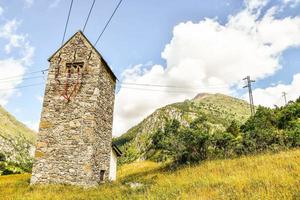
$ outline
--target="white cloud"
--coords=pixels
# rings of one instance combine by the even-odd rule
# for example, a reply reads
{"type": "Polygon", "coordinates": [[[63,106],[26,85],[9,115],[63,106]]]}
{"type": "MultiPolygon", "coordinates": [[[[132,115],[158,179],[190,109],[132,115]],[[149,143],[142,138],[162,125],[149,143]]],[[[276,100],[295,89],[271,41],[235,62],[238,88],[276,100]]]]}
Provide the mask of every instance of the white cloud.
{"type": "Polygon", "coordinates": [[[245,0],[245,2],[247,9],[252,10],[259,9],[265,6],[266,6],[266,4],[270,1],[268,0],[245,0]]]}
{"type": "Polygon", "coordinates": [[[40,95],[39,95],[35,97],[37,98],[36,99],[41,103],[43,102],[44,97],[40,95]]]}
{"type": "Polygon", "coordinates": [[[290,5],[291,8],[292,6],[292,8],[297,6],[300,2],[300,0],[283,0],[284,3],[290,5]]]}
{"type": "Polygon", "coordinates": [[[25,121],[24,124],[31,129],[37,132],[38,132],[39,126],[39,121],[25,121]]]}
{"type": "Polygon", "coordinates": [[[34,49],[29,43],[26,35],[17,33],[17,30],[21,23],[22,22],[20,22],[16,20],[10,20],[5,23],[1,28],[0,26],[0,38],[2,38],[8,40],[8,42],[5,46],[5,51],[7,54],[11,53],[13,49],[19,49],[22,56],[22,60],[25,64],[29,65],[32,61],[32,57],[34,53],[34,49]]]}
{"type": "MultiPolygon", "coordinates": [[[[292,82],[289,84],[279,84],[275,86],[264,88],[265,89],[261,88],[256,89],[253,91],[254,101],[255,104],[270,107],[274,107],[274,105],[281,106],[285,104],[285,101],[282,95],[283,91],[287,93],[287,101],[294,100],[300,97],[300,89],[299,91],[300,86],[300,73],[295,75],[294,76],[292,82]]],[[[245,100],[246,99],[248,97],[244,96],[245,100]]]]}
{"type": "Polygon", "coordinates": [[[1,25],[0,26],[0,38],[5,42],[7,42],[4,48],[7,58],[0,59],[0,79],[1,83],[0,90],[0,104],[5,105],[8,101],[10,97],[14,95],[18,95],[19,93],[15,88],[21,83],[26,70],[26,66],[30,65],[32,62],[32,57],[34,53],[34,48],[30,44],[28,40],[26,35],[18,33],[18,28],[21,23],[15,20],[10,20],[1,25]]]}
{"type": "Polygon", "coordinates": [[[25,6],[27,8],[31,7],[34,3],[34,0],[24,0],[25,6]]]}
{"type": "Polygon", "coordinates": [[[53,8],[58,6],[61,1],[62,0],[53,0],[53,1],[49,6],[49,8],[53,8]]]}
{"type": "Polygon", "coordinates": [[[15,108],[13,112],[15,113],[13,114],[15,114],[19,113],[23,110],[19,108],[15,108]]]}
{"type": "MultiPolygon", "coordinates": [[[[178,91],[178,88],[159,88],[160,92],[154,91],[128,89],[122,86],[116,97],[115,113],[114,118],[114,135],[119,135],[125,132],[129,128],[136,124],[156,109],[166,104],[182,100],[193,97],[197,92],[220,92],[230,94],[236,93],[231,87],[241,83],[241,79],[248,75],[257,80],[262,79],[273,74],[281,68],[279,61],[281,53],[290,47],[299,46],[300,42],[300,17],[289,17],[282,19],[277,19],[273,17],[277,10],[274,8],[269,9],[265,16],[260,16],[260,9],[268,3],[269,1],[255,0],[246,2],[246,8],[235,15],[228,18],[228,22],[224,25],[220,24],[216,19],[205,19],[197,23],[188,22],[180,24],[174,27],[172,40],[165,48],[161,56],[166,60],[167,66],[155,65],[151,67],[146,67],[139,65],[132,67],[125,71],[122,76],[124,82],[139,83],[145,83],[167,85],[174,85],[182,87],[193,88],[188,90],[180,89],[181,93],[170,93],[167,91],[178,91]]],[[[150,89],[158,90],[157,86],[150,89]]]]}
{"type": "Polygon", "coordinates": [[[0,16],[3,14],[4,10],[0,5],[0,16]]]}
{"type": "Polygon", "coordinates": [[[16,60],[9,58],[11,59],[0,60],[0,71],[1,69],[0,76],[1,83],[0,90],[0,103],[1,105],[5,105],[8,101],[9,99],[16,91],[14,88],[22,82],[22,76],[23,76],[25,72],[25,68],[21,63],[20,61],[16,60]],[[14,78],[8,79],[7,78],[7,77],[11,77],[14,76],[14,78]]]}

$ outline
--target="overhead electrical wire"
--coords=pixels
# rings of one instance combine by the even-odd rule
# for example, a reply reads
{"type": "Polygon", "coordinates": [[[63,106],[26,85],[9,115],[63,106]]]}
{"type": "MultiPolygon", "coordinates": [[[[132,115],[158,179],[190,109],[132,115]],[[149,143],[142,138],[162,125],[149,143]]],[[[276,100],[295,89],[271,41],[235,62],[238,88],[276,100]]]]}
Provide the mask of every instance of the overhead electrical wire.
{"type": "Polygon", "coordinates": [[[47,70],[48,72],[48,69],[44,69],[42,70],[29,72],[22,75],[10,76],[2,78],[0,78],[0,82],[2,80],[6,80],[14,78],[23,77],[25,77],[32,74],[43,73],[44,74],[47,70]]]}
{"type": "Polygon", "coordinates": [[[119,85],[126,85],[124,86],[129,85],[137,86],[154,87],[171,88],[180,89],[195,88],[193,89],[206,88],[216,87],[219,88],[224,87],[228,87],[229,85],[224,84],[208,85],[204,87],[202,86],[195,86],[197,85],[188,87],[181,86],[171,85],[165,85],[153,84],[137,83],[120,82],[119,85]]]}
{"type": "Polygon", "coordinates": [[[113,12],[109,19],[105,25],[103,29],[97,39],[95,43],[94,42],[94,46],[96,46],[100,39],[103,34],[108,26],[113,17],[121,4],[123,0],[120,0],[113,12]]]}
{"type": "MultiPolygon", "coordinates": [[[[146,88],[165,88],[178,89],[182,89],[186,91],[187,89],[191,90],[192,89],[198,90],[199,89],[211,89],[218,88],[216,89],[226,88],[230,86],[226,84],[219,84],[202,86],[198,85],[190,86],[167,85],[155,84],[146,83],[118,82],[117,85],[118,85],[122,88],[127,88],[131,87],[130,89],[134,89],[143,90],[146,88]]],[[[8,77],[0,79],[0,84],[3,83],[8,82],[13,83],[14,81],[16,82],[20,80],[29,80],[41,78],[44,78],[44,73],[45,73],[46,70],[42,70],[38,71],[27,73],[23,75],[15,76],[8,77]],[[27,76],[31,74],[35,74],[37,73],[42,73],[43,75],[33,76],[27,76]]],[[[93,83],[90,81],[84,81],[81,83],[93,83]]],[[[162,91],[164,90],[159,90],[162,91]]]]}
{"type": "MultiPolygon", "coordinates": [[[[19,79],[19,76],[21,80],[27,80],[41,78],[44,76],[26,77],[29,75],[40,73],[44,74],[49,69],[44,69],[42,70],[36,71],[27,73],[22,75],[12,76],[8,77],[0,78],[0,83],[7,82],[15,81],[19,81],[18,77],[19,79]]],[[[102,36],[109,24],[116,12],[120,6],[123,0],[120,0],[117,5],[109,19],[105,25],[98,38],[94,45],[95,46],[96,46],[102,36]]],[[[61,44],[62,46],[64,42],[69,22],[74,0],[71,0],[70,4],[66,21],[64,29],[63,36],[61,44]]],[[[89,11],[87,18],[84,25],[83,30],[84,31],[86,27],[93,9],[95,4],[95,1],[97,0],[93,0],[92,4],[89,11]]],[[[28,85],[24,86],[16,87],[12,88],[8,88],[8,90],[16,88],[30,87],[35,85],[28,85]]],[[[4,90],[2,89],[0,88],[0,90],[4,90]]]]}
{"type": "Polygon", "coordinates": [[[27,77],[21,78],[23,77],[11,79],[5,80],[0,80],[0,84],[3,83],[8,82],[8,83],[13,81],[28,80],[42,78],[45,76],[34,76],[32,77],[27,77]]]}
{"type": "MultiPolygon", "coordinates": [[[[61,45],[63,45],[65,39],[66,33],[68,26],[72,9],[74,0],[71,0],[68,12],[67,19],[65,24],[63,36],[62,40],[61,45]]],[[[98,38],[95,44],[96,45],[101,37],[105,31],[110,22],[118,9],[123,0],[120,0],[113,12],[106,24],[98,38]]],[[[12,76],[1,78],[0,77],[0,81],[5,80],[11,79],[13,78],[24,77],[28,75],[39,73],[43,72],[42,73],[44,74],[49,69],[42,69],[44,70],[35,71],[27,73],[22,75],[12,76]]],[[[89,11],[87,18],[84,25],[83,30],[84,31],[89,20],[91,14],[94,7],[95,3],[96,0],[93,0],[92,4],[89,11]]]]}
{"type": "MultiPolygon", "coordinates": [[[[230,87],[226,84],[218,84],[202,86],[196,85],[192,86],[188,86],[168,85],[152,84],[146,83],[118,82],[117,85],[118,85],[122,88],[131,89],[143,90],[146,88],[163,88],[182,89],[196,89],[194,90],[201,89],[218,89],[230,87]],[[134,88],[130,86],[138,86],[134,88]]],[[[42,71],[38,71],[25,74],[26,75],[12,76],[0,79],[0,84],[6,82],[10,82],[22,80],[29,80],[41,78],[45,78],[44,74],[45,70],[40,70],[42,71]],[[36,76],[27,76],[30,74],[35,74],[37,73],[41,73],[44,75],[36,76]]],[[[81,82],[84,84],[89,83],[99,83],[97,82],[85,81],[81,82]]],[[[161,91],[166,91],[164,90],[158,90],[161,91]]]]}
{"type": "Polygon", "coordinates": [[[124,89],[138,90],[143,91],[151,91],[156,92],[171,93],[182,93],[180,94],[187,93],[194,93],[198,91],[195,90],[186,90],[182,91],[184,90],[179,91],[173,90],[169,91],[171,90],[162,90],[152,89],[144,88],[128,87],[121,87],[124,89]]]}
{"type": "MultiPolygon", "coordinates": [[[[137,85],[135,85],[140,87],[135,87],[129,86],[129,87],[125,85],[126,86],[121,86],[122,89],[127,89],[145,91],[161,92],[168,93],[194,93],[199,92],[199,89],[221,89],[225,87],[211,88],[212,87],[200,88],[201,87],[195,88],[190,87],[182,88],[173,88],[173,90],[169,90],[171,89],[169,88],[165,90],[152,88],[154,87],[152,86],[151,85],[149,89],[149,86],[137,85]],[[177,89],[181,89],[182,90],[177,90],[177,89]]],[[[39,85],[43,85],[46,83],[42,82],[41,83],[28,85],[23,85],[12,88],[0,88],[0,91],[4,90],[8,90],[20,88],[24,88],[31,87],[39,85]]],[[[81,82],[84,83],[92,83],[90,82],[81,82]]],[[[63,85],[65,84],[60,84],[63,85]]]]}
{"type": "Polygon", "coordinates": [[[70,6],[69,9],[67,18],[64,30],[63,38],[61,44],[62,45],[63,45],[65,38],[66,33],[68,25],[71,12],[73,4],[73,0],[71,0],[70,6]]]}
{"type": "Polygon", "coordinates": [[[86,26],[88,22],[92,11],[96,0],[93,0],[93,2],[90,9],[86,20],[83,28],[83,33],[85,30],[86,26]]]}
{"type": "Polygon", "coordinates": [[[11,90],[20,88],[24,88],[36,86],[40,86],[46,84],[43,82],[39,83],[38,83],[27,85],[19,86],[11,88],[0,88],[0,91],[11,90]]]}
{"type": "MultiPolygon", "coordinates": [[[[122,86],[122,89],[136,90],[141,91],[161,92],[163,93],[178,94],[195,93],[199,92],[200,91],[195,88],[196,89],[190,89],[192,88],[185,90],[161,90],[150,88],[144,88],[134,87],[122,86]]],[[[39,83],[31,84],[27,85],[23,85],[12,88],[0,88],[0,91],[10,90],[14,89],[25,88],[33,87],[45,85],[44,81],[39,83]]],[[[214,89],[212,88],[205,88],[208,89],[214,89]]],[[[64,85],[63,83],[62,85],[64,85]]]]}

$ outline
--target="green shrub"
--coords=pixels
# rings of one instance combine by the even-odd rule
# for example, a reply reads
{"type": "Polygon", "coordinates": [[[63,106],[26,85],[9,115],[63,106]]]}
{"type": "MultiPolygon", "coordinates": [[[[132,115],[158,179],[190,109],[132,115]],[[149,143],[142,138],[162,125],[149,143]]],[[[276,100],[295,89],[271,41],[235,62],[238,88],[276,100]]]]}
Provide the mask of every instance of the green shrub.
{"type": "Polygon", "coordinates": [[[20,174],[24,172],[21,168],[13,166],[5,166],[7,167],[3,170],[2,175],[19,174],[20,174]]]}
{"type": "Polygon", "coordinates": [[[2,161],[6,161],[6,157],[4,153],[0,152],[0,163],[2,161]]]}
{"type": "Polygon", "coordinates": [[[6,167],[6,163],[4,162],[0,162],[0,171],[3,171],[6,167]]]}
{"type": "Polygon", "coordinates": [[[240,132],[240,127],[236,121],[234,119],[226,130],[226,132],[233,134],[231,135],[237,136],[240,132]]]}

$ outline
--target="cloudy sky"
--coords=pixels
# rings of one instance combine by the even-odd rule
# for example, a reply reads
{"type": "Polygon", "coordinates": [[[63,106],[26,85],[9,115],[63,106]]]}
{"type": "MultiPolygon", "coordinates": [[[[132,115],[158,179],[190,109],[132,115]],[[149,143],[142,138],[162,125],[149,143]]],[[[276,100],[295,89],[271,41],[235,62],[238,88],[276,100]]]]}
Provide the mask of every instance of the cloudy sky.
{"type": "MultiPolygon", "coordinates": [[[[241,98],[247,99],[247,90],[243,89],[243,78],[248,75],[256,81],[253,86],[254,103],[266,106],[283,105],[282,92],[287,92],[288,101],[300,97],[300,0],[213,0],[209,1],[189,0],[150,0],[146,1],[134,0],[124,0],[105,33],[96,47],[104,57],[122,83],[137,83],[143,85],[124,84],[118,86],[116,96],[113,132],[115,136],[120,135],[158,108],[167,104],[192,98],[199,92],[223,93],[241,98]]],[[[41,72],[31,73],[48,68],[47,58],[60,46],[70,0],[0,0],[0,104],[19,119],[33,129],[37,129],[39,121],[46,77],[41,72]]],[[[118,1],[97,0],[85,33],[90,40],[94,43],[118,1]]],[[[67,32],[67,38],[83,27],[92,0],[74,0],[74,3],[67,32]]]]}

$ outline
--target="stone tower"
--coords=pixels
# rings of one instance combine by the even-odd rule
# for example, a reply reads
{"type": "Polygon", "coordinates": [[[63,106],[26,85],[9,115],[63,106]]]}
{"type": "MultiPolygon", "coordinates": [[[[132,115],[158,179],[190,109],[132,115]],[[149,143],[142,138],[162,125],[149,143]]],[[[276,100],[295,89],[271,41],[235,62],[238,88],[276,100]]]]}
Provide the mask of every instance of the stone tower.
{"type": "Polygon", "coordinates": [[[87,39],[80,30],[72,36],[62,47],[49,58],[50,64],[46,86],[39,130],[36,147],[35,160],[32,173],[31,184],[42,183],[62,183],[86,186],[94,186],[109,179],[110,162],[112,149],[112,133],[113,111],[116,77],[100,54],[87,39]]]}

